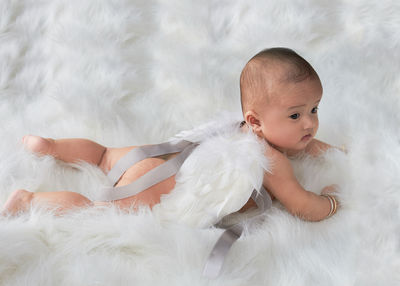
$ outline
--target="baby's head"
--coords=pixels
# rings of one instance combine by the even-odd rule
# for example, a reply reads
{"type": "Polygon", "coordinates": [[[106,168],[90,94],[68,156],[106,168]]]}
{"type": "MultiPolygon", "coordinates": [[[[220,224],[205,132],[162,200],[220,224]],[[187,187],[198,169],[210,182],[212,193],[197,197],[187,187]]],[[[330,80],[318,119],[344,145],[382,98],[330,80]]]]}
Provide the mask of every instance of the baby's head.
{"type": "Polygon", "coordinates": [[[308,62],[292,50],[285,48],[270,48],[260,52],[248,61],[241,74],[240,81],[241,102],[244,119],[253,131],[283,152],[299,151],[304,149],[316,134],[319,125],[317,111],[322,95],[322,85],[316,72],[308,62]]]}

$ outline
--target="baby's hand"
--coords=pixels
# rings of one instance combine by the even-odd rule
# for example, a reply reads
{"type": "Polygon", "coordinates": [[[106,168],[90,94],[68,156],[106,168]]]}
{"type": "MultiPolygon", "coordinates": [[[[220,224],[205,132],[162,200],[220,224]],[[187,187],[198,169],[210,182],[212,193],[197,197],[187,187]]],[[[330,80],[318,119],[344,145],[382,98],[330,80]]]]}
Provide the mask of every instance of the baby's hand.
{"type": "Polygon", "coordinates": [[[331,185],[324,187],[322,191],[321,190],[321,194],[330,194],[337,191],[338,187],[338,185],[334,184],[332,185],[331,185]]]}

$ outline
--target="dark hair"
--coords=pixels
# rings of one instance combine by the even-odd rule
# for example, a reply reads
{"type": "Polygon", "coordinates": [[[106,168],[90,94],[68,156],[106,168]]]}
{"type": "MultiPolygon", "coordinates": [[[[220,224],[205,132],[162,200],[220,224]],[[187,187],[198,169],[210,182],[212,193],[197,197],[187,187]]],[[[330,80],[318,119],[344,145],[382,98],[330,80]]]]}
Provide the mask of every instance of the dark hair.
{"type": "Polygon", "coordinates": [[[315,77],[319,79],[318,75],[310,64],[306,60],[291,49],[283,47],[274,47],[265,49],[256,54],[251,60],[257,58],[266,58],[280,61],[288,63],[290,67],[287,72],[286,77],[282,79],[290,82],[299,82],[309,77],[315,77]]]}
{"type": "Polygon", "coordinates": [[[248,98],[249,94],[246,94],[246,89],[250,87],[254,84],[254,80],[259,77],[260,70],[258,68],[254,70],[254,63],[260,63],[255,66],[265,66],[267,69],[272,62],[277,62],[286,63],[287,67],[280,81],[283,82],[300,82],[308,78],[311,78],[320,81],[319,76],[310,64],[306,60],[291,49],[283,47],[274,47],[272,48],[268,48],[261,51],[254,56],[248,61],[241,74],[240,79],[240,92],[242,112],[244,109],[244,102],[248,103],[248,98]]]}

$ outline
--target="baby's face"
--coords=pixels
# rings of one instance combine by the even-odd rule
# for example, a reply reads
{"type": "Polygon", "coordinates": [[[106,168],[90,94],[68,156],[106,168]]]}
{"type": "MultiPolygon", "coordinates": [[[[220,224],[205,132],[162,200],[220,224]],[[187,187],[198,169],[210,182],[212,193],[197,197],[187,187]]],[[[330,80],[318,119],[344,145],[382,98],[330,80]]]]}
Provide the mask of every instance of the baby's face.
{"type": "Polygon", "coordinates": [[[304,149],[310,143],[317,132],[319,124],[317,111],[319,103],[322,97],[322,88],[319,80],[307,79],[301,82],[295,83],[278,84],[274,89],[269,102],[265,104],[262,114],[260,116],[260,122],[262,135],[268,142],[284,152],[296,152],[304,149]]]}

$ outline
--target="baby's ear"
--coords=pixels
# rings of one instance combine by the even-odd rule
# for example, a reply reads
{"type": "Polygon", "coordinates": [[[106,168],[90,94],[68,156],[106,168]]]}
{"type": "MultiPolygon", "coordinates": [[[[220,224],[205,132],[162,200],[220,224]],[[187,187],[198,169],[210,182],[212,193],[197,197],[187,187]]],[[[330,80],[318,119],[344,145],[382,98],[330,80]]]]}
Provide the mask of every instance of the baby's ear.
{"type": "Polygon", "coordinates": [[[250,110],[249,113],[245,118],[247,123],[252,129],[253,133],[257,134],[259,137],[262,133],[261,122],[257,118],[250,110]]]}
{"type": "Polygon", "coordinates": [[[248,125],[250,125],[252,127],[257,126],[261,126],[260,122],[257,118],[257,115],[252,111],[247,111],[244,118],[248,125]]]}
{"type": "Polygon", "coordinates": [[[252,124],[251,127],[252,127],[253,133],[257,134],[258,135],[262,130],[261,131],[261,126],[257,124],[252,124]]]}

